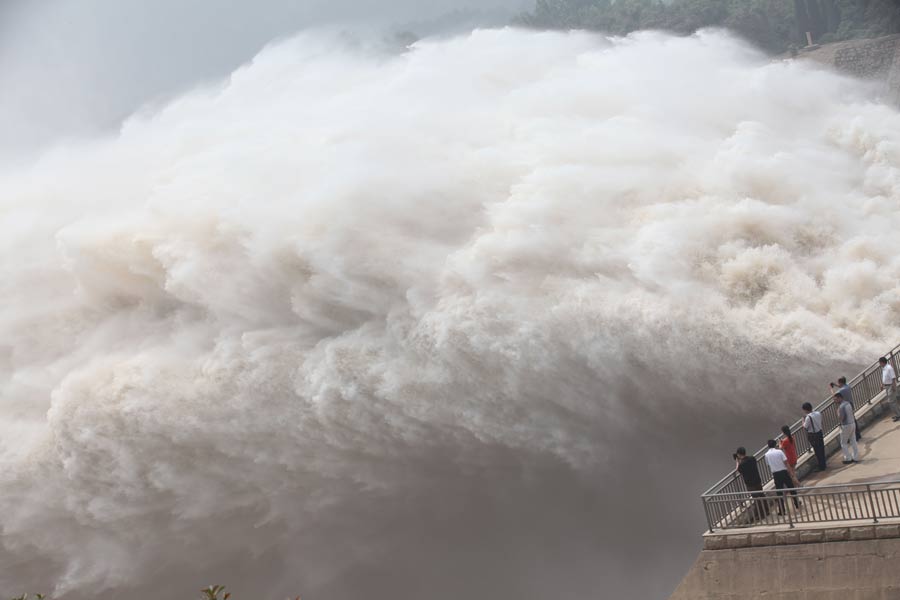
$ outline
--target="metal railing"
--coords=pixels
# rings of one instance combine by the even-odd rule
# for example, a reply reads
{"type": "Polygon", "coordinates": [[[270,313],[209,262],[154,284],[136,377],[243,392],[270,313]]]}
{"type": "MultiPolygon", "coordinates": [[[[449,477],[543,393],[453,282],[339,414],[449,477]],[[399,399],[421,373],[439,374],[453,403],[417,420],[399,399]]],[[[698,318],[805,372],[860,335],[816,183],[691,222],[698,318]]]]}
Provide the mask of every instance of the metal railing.
{"type": "Polygon", "coordinates": [[[822,523],[848,521],[868,521],[878,523],[879,519],[900,518],[900,481],[877,483],[822,486],[784,490],[768,490],[756,492],[705,494],[702,498],[710,532],[720,529],[731,529],[756,526],[788,525],[791,529],[797,524],[822,523]],[[793,502],[796,497],[799,507],[793,502]]]}
{"type": "MultiPolygon", "coordinates": [[[[852,403],[855,412],[876,398],[882,391],[881,368],[877,361],[847,382],[851,389],[852,403]]],[[[747,491],[742,478],[733,471],[717,482],[703,494],[703,497],[718,494],[742,494],[746,497],[747,491]]],[[[830,396],[813,409],[822,413],[823,420],[822,427],[825,438],[840,427],[836,405],[830,396]]],[[[795,435],[803,430],[801,419],[789,427],[793,436],[798,457],[812,450],[805,435],[795,435]]],[[[764,458],[767,447],[763,447],[754,454],[762,482],[764,486],[772,480],[772,474],[764,458]]],[[[886,355],[896,372],[900,372],[900,344],[886,355]]],[[[775,440],[783,439],[784,435],[779,433],[775,440]]]]}

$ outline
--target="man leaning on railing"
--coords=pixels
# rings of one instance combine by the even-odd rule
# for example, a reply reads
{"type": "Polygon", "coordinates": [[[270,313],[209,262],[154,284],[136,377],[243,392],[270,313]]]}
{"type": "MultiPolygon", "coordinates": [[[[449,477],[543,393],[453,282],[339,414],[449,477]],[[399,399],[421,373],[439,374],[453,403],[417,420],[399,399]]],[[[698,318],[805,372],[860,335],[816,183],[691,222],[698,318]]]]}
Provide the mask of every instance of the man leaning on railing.
{"type": "Polygon", "coordinates": [[[769,512],[768,502],[765,498],[762,482],[758,468],[756,459],[752,457],[748,457],[744,447],[739,447],[733,456],[736,462],[736,470],[741,476],[747,489],[751,494],[754,499],[754,506],[753,515],[755,520],[761,520],[768,516],[769,512]]]}

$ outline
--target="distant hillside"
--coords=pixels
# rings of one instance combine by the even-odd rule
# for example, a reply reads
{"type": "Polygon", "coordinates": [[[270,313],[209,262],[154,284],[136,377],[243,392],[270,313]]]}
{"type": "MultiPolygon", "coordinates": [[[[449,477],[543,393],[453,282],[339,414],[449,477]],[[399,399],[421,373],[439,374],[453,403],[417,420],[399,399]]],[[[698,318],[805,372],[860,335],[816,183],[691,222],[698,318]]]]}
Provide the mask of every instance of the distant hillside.
{"type": "Polygon", "coordinates": [[[572,28],[596,30],[621,35],[642,29],[659,29],[688,34],[705,27],[728,27],[773,54],[805,46],[809,38],[814,43],[827,43],[842,40],[876,37],[900,32],[900,2],[895,0],[580,0],[537,0],[534,10],[520,17],[519,24],[541,28],[572,28]]]}

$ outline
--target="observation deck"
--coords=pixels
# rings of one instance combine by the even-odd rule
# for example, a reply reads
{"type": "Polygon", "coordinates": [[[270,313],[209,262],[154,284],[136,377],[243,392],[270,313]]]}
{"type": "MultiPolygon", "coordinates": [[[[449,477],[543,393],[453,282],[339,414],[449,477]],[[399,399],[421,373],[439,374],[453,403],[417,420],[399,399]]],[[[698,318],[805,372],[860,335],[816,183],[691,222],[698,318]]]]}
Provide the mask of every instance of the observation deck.
{"type": "MultiPolygon", "coordinates": [[[[789,495],[785,494],[783,512],[764,456],[766,447],[754,453],[765,488],[762,497],[752,498],[740,478],[734,471],[722,478],[700,497],[708,526],[701,554],[670,600],[777,598],[804,598],[854,600],[900,598],[900,509],[900,422],[893,422],[882,385],[880,366],[875,362],[850,381],[854,411],[864,438],[859,441],[859,462],[844,466],[839,447],[839,428],[836,405],[830,397],[816,407],[822,413],[828,463],[825,472],[813,472],[816,460],[799,420],[791,426],[798,454],[797,474],[802,486],[796,489],[802,506],[795,507],[789,495]],[[764,501],[769,510],[759,510],[764,501]]],[[[886,355],[897,373],[900,365],[900,346],[886,355]]]]}

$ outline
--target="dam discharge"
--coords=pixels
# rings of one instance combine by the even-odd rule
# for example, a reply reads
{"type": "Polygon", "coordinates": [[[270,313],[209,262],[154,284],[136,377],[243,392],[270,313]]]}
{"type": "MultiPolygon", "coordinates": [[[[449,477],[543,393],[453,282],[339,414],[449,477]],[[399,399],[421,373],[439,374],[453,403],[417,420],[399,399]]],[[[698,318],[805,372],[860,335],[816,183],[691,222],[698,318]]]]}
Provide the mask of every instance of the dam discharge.
{"type": "Polygon", "coordinates": [[[3,590],[55,585],[65,598],[99,598],[127,588],[148,599],[155,588],[169,597],[217,581],[280,598],[293,591],[315,598],[585,598],[600,586],[613,598],[664,598],[693,556],[697,487],[724,469],[738,433],[776,430],[803,394],[824,394],[810,383],[833,367],[866,363],[900,339],[900,114],[868,98],[865,85],[800,63],[771,61],[724,33],[706,32],[683,39],[648,32],[613,40],[590,34],[485,30],[450,40],[423,40],[401,55],[352,48],[334,36],[307,34],[269,47],[228,79],[132,117],[113,138],[63,144],[31,165],[0,170],[0,291],[0,514],[3,590]]]}

